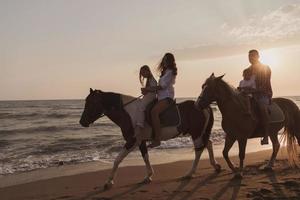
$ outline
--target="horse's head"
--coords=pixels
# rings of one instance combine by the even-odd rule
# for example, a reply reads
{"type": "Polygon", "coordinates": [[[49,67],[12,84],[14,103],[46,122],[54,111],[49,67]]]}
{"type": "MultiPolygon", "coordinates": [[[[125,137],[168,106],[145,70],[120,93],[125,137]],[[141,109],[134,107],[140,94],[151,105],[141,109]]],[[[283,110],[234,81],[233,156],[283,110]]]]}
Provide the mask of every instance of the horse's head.
{"type": "Polygon", "coordinates": [[[203,109],[206,108],[213,102],[217,100],[217,87],[220,82],[224,76],[224,75],[217,77],[214,76],[214,73],[212,73],[212,75],[208,78],[206,80],[202,86],[202,90],[200,95],[195,103],[195,107],[203,109]]]}
{"type": "Polygon", "coordinates": [[[94,90],[90,88],[90,92],[85,101],[85,107],[83,112],[81,116],[80,123],[83,127],[87,127],[92,123],[98,119],[104,112],[105,110],[102,101],[103,92],[99,90],[94,90]]]}

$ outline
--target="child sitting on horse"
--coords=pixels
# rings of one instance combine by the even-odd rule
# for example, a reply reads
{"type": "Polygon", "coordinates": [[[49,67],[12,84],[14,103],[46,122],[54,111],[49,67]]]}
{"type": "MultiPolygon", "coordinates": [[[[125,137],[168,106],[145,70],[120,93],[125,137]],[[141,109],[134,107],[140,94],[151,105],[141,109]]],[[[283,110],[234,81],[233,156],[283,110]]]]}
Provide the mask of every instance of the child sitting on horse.
{"type": "Polygon", "coordinates": [[[244,78],[239,84],[238,90],[248,97],[246,100],[246,105],[244,105],[246,111],[245,113],[252,116],[251,105],[250,98],[254,97],[253,96],[252,93],[255,92],[256,89],[255,76],[250,73],[252,72],[248,69],[245,69],[243,72],[243,78],[244,78]]]}
{"type": "MultiPolygon", "coordinates": [[[[156,92],[154,91],[143,92],[144,96],[140,99],[138,107],[138,109],[137,123],[136,125],[141,128],[144,128],[145,116],[145,112],[147,105],[148,105],[156,99],[156,92]]],[[[155,87],[157,86],[157,82],[153,76],[149,66],[145,65],[140,68],[139,77],[140,82],[142,86],[142,88],[146,88],[155,87]],[[145,81],[146,78],[146,83],[145,81]]]]}

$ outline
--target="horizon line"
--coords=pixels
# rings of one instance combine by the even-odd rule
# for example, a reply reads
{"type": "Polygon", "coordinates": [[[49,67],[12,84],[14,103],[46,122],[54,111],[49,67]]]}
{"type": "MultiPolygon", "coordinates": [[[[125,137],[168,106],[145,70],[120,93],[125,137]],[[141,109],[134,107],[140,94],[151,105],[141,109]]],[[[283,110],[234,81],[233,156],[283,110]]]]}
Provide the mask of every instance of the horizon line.
{"type": "MultiPolygon", "coordinates": [[[[11,101],[59,101],[66,100],[64,101],[70,100],[68,101],[75,100],[84,100],[84,98],[60,98],[62,99],[56,98],[52,98],[54,99],[17,99],[13,100],[11,99],[4,100],[6,99],[0,99],[0,102],[11,101]]],[[[296,95],[289,95],[275,96],[272,98],[285,97],[300,97],[300,94],[296,95]]],[[[183,98],[196,98],[199,96],[190,97],[192,96],[187,97],[179,96],[174,99],[183,98]]]]}

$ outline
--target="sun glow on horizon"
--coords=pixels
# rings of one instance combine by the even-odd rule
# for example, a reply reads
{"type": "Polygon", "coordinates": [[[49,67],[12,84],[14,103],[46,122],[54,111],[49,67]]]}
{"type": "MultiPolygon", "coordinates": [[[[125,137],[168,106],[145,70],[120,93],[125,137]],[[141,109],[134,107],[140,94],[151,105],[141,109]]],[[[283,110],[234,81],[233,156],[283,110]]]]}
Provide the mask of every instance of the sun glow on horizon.
{"type": "Polygon", "coordinates": [[[271,68],[273,69],[277,68],[280,64],[282,59],[281,58],[280,51],[277,49],[269,49],[260,52],[260,59],[262,63],[267,65],[271,68]]]}

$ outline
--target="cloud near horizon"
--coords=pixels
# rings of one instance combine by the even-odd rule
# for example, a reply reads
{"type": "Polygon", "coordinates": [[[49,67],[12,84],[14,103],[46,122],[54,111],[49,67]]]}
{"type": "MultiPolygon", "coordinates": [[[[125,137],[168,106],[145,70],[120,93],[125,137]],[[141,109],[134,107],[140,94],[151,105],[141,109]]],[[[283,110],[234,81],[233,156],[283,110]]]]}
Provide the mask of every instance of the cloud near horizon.
{"type": "Polygon", "coordinates": [[[300,3],[296,4],[287,4],[269,12],[262,16],[256,16],[258,15],[250,16],[243,24],[245,25],[234,25],[226,22],[220,26],[220,37],[222,37],[224,42],[220,43],[199,45],[195,47],[174,50],[178,58],[183,60],[206,59],[238,55],[247,52],[250,48],[265,49],[274,48],[300,44],[300,3]]]}

